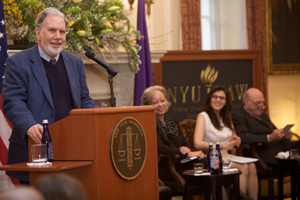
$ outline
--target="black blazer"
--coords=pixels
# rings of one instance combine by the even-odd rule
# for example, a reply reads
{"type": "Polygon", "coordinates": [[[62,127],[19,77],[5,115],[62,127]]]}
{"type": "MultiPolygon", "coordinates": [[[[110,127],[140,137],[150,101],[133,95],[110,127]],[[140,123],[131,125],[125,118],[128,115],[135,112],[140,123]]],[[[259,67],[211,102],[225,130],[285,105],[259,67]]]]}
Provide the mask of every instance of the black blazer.
{"type": "MultiPolygon", "coordinates": [[[[242,143],[247,144],[260,143],[264,144],[258,148],[258,154],[261,159],[267,164],[273,165],[277,163],[274,159],[277,154],[282,151],[287,151],[292,148],[298,148],[299,145],[299,141],[294,141],[292,142],[288,140],[284,141],[284,140],[268,142],[267,135],[272,133],[274,129],[277,129],[275,125],[271,121],[269,117],[266,113],[262,113],[262,114],[259,118],[255,118],[250,115],[242,106],[240,109],[233,111],[232,118],[235,129],[237,135],[241,137],[242,143]]],[[[250,152],[245,151],[243,156],[251,156],[250,152]]]]}
{"type": "Polygon", "coordinates": [[[257,143],[268,143],[267,135],[273,132],[273,130],[277,128],[276,127],[271,121],[269,117],[266,113],[262,113],[260,117],[260,119],[252,117],[244,108],[245,107],[241,107],[240,109],[234,111],[232,115],[232,118],[235,129],[237,135],[241,137],[242,143],[248,144],[257,143]]]}

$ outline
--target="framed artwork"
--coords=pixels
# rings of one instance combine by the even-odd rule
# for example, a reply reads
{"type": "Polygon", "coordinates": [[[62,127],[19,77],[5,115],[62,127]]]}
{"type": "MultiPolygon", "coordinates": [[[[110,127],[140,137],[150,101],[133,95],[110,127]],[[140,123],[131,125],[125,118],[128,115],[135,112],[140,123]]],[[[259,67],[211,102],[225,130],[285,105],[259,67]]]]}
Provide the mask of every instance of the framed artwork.
{"type": "Polygon", "coordinates": [[[169,91],[171,104],[168,113],[180,121],[187,119],[196,119],[197,115],[202,111],[205,98],[212,87],[218,85],[223,85],[228,88],[234,108],[239,108],[242,104],[242,97],[248,88],[255,87],[262,89],[261,56],[258,50],[225,50],[220,51],[169,51],[160,59],[160,65],[154,65],[154,84],[163,86],[169,91]]]}
{"type": "Polygon", "coordinates": [[[289,74],[300,73],[300,0],[266,0],[266,14],[267,30],[268,46],[267,44],[268,52],[268,58],[269,74],[289,74]]]}

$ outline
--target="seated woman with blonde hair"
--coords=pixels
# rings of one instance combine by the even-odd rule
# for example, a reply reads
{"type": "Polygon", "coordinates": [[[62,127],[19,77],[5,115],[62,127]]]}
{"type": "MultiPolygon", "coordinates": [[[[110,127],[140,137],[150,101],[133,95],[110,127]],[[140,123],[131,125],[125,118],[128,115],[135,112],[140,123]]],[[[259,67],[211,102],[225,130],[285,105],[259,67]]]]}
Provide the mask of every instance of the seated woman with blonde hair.
{"type": "MultiPolygon", "coordinates": [[[[204,111],[198,114],[194,135],[194,144],[196,148],[204,149],[208,150],[210,142],[214,143],[219,142],[221,147],[221,151],[223,159],[230,156],[228,153],[228,151],[241,144],[241,139],[235,133],[231,118],[231,114],[233,108],[230,95],[227,89],[224,86],[220,85],[212,88],[208,94],[206,99],[204,103],[204,111]]],[[[258,198],[258,181],[256,171],[256,167],[254,163],[242,164],[233,162],[232,166],[243,172],[240,176],[240,190],[245,194],[255,200],[258,198]]]]}

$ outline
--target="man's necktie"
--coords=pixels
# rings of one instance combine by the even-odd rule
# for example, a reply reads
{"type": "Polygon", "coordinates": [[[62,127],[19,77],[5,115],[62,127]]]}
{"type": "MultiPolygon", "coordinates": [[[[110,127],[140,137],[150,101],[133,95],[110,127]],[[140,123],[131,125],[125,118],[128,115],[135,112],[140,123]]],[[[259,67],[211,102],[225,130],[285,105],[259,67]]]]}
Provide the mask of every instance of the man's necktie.
{"type": "Polygon", "coordinates": [[[51,58],[50,61],[51,64],[54,65],[56,64],[56,62],[55,58],[51,58]]]}

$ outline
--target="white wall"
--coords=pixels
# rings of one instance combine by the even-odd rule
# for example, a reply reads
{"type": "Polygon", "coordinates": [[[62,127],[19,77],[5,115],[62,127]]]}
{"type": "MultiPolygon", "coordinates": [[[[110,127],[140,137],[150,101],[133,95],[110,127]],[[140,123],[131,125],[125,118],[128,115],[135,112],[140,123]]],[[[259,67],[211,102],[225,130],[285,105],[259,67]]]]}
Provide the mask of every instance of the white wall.
{"type": "Polygon", "coordinates": [[[268,75],[268,93],[269,97],[270,115],[271,119],[275,125],[279,128],[283,128],[287,124],[295,123],[295,125],[291,130],[299,135],[300,135],[300,94],[299,90],[300,82],[300,75],[299,74],[295,75],[268,75]]]}

